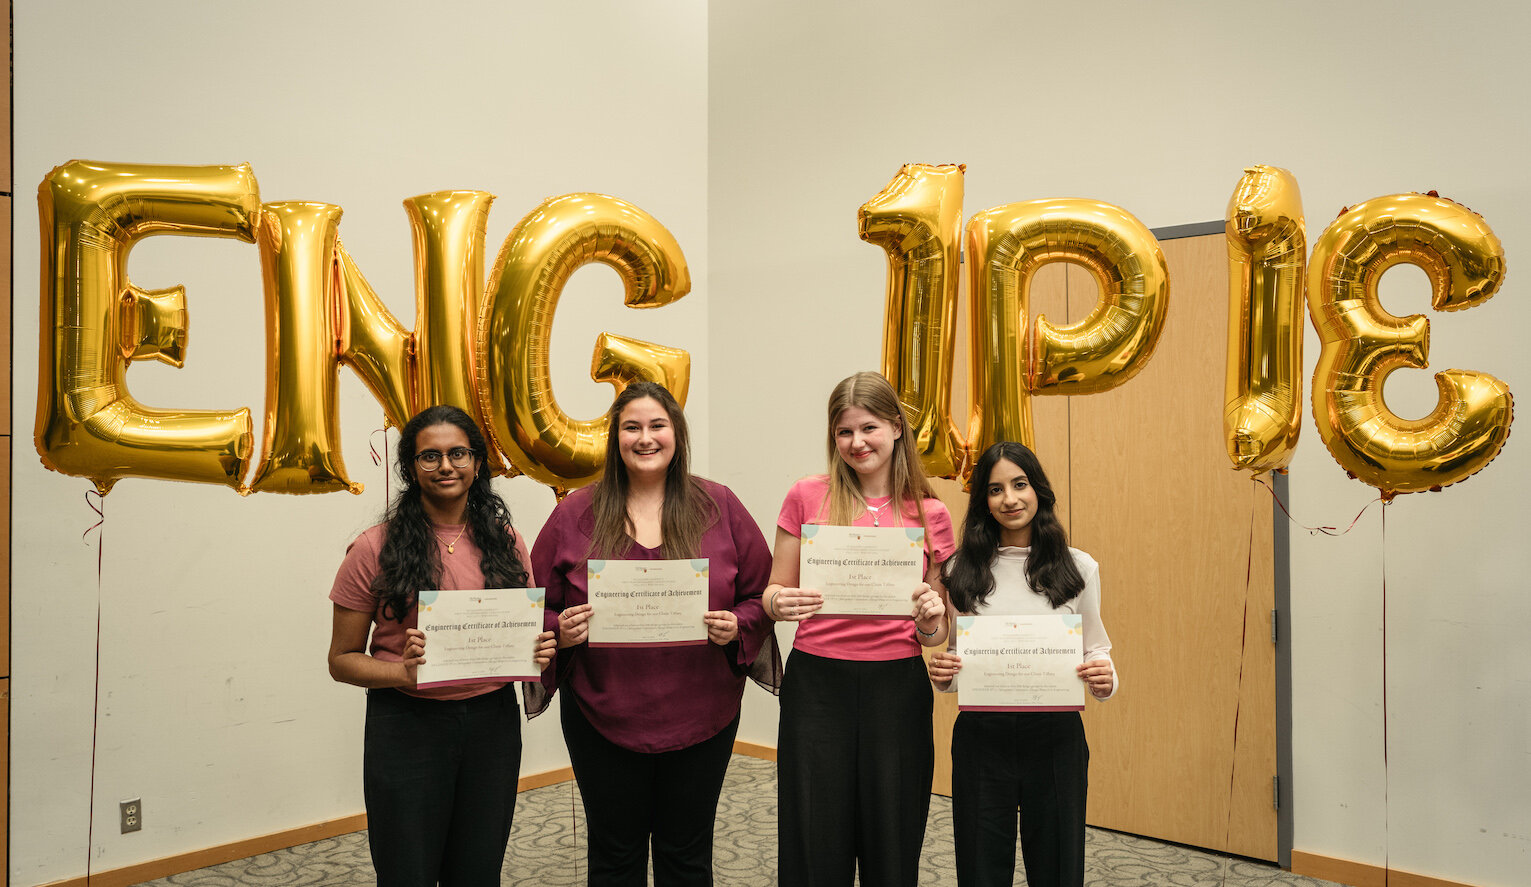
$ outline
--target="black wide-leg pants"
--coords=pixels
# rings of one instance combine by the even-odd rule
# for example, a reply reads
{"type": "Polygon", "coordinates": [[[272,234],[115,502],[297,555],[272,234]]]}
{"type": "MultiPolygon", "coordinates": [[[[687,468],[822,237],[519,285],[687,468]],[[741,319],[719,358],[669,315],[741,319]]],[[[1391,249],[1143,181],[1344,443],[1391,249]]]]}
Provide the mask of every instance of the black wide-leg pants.
{"type": "Polygon", "coordinates": [[[1089,752],[1079,712],[961,712],[957,718],[952,739],[955,852],[959,887],[1010,887],[1013,879],[1019,807],[1019,834],[1028,887],[1082,887],[1084,880],[1085,812],[1089,752]]]}
{"type": "Polygon", "coordinates": [[[646,887],[651,843],[655,887],[709,887],[712,883],[713,838],[719,797],[739,725],[739,715],[716,735],[688,748],[656,753],[642,753],[618,746],[600,734],[588,721],[571,692],[560,705],[563,731],[575,777],[584,803],[588,835],[588,884],[592,887],[646,887]]]}
{"type": "Polygon", "coordinates": [[[473,887],[498,887],[516,800],[522,744],[514,684],[467,700],[444,701],[418,698],[390,689],[372,689],[367,695],[363,772],[370,849],[379,887],[473,887]]]}
{"type": "Polygon", "coordinates": [[[781,691],[778,781],[779,805],[779,883],[785,887],[850,887],[859,865],[861,887],[914,887],[918,882],[919,862],[929,808],[933,767],[932,692],[921,657],[884,661],[854,661],[821,657],[795,650],[790,654],[781,691]]]}

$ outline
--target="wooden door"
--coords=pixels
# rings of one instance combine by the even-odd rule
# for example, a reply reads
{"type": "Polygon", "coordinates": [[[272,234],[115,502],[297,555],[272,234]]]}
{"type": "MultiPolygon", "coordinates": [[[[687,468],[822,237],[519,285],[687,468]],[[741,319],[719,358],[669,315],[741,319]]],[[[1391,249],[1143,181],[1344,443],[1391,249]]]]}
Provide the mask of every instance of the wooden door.
{"type": "MultiPolygon", "coordinates": [[[[1103,614],[1123,684],[1118,696],[1106,703],[1090,703],[1085,714],[1091,761],[1088,821],[1090,825],[1268,860],[1277,858],[1277,818],[1272,799],[1275,764],[1275,658],[1269,622],[1274,596],[1271,511],[1268,496],[1245,475],[1233,470],[1223,450],[1221,424],[1227,327],[1226,247],[1221,233],[1161,241],[1171,272],[1171,307],[1164,333],[1150,363],[1128,384],[1101,395],[1033,400],[1038,452],[1059,495],[1060,513],[1073,544],[1101,562],[1103,614]]],[[[1095,282],[1081,267],[1051,265],[1032,284],[1032,313],[1077,322],[1095,301],[1095,282]]],[[[950,791],[949,739],[955,700],[937,700],[937,792],[950,791]]]]}

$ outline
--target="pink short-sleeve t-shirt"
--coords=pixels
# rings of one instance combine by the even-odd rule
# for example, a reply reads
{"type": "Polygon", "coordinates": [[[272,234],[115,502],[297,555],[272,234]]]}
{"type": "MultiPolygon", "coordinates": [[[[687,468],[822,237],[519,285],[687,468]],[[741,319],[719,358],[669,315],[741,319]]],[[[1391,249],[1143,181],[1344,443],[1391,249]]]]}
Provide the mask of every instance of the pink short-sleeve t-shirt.
{"type": "MultiPolygon", "coordinates": [[[[374,622],[368,653],[376,659],[395,662],[401,661],[406,628],[418,628],[418,612],[412,608],[402,623],[385,617],[378,597],[372,590],[372,583],[380,571],[379,557],[387,526],[380,524],[366,530],[352,543],[338,572],[329,596],[332,602],[347,609],[372,614],[374,622]]],[[[481,552],[468,533],[462,533],[453,544],[453,552],[440,551],[442,563],[441,588],[446,589],[483,589],[484,579],[480,567],[481,552]]],[[[501,688],[505,681],[431,687],[422,689],[399,687],[400,692],[417,697],[444,700],[466,699],[501,688]]],[[[528,571],[528,584],[533,585],[530,558],[520,532],[515,534],[515,550],[519,563],[528,571]]],[[[436,525],[435,532],[446,541],[460,534],[463,525],[436,525]]]]}
{"type": "MultiPolygon", "coordinates": [[[[861,619],[815,616],[799,623],[792,648],[814,655],[839,659],[871,661],[907,658],[920,653],[913,620],[861,619]]],[[[828,478],[822,475],[803,479],[796,483],[786,496],[777,523],[779,527],[800,538],[803,524],[827,524],[828,506],[828,478]]],[[[923,505],[927,530],[926,573],[932,562],[939,563],[949,557],[955,547],[951,518],[943,503],[936,499],[925,499],[923,505]]],[[[909,502],[889,521],[886,509],[880,522],[884,525],[920,526],[919,510],[915,503],[909,502]]],[[[874,525],[873,514],[864,511],[850,525],[870,527],[874,525]]],[[[867,503],[875,507],[888,501],[872,497],[867,503]]]]}

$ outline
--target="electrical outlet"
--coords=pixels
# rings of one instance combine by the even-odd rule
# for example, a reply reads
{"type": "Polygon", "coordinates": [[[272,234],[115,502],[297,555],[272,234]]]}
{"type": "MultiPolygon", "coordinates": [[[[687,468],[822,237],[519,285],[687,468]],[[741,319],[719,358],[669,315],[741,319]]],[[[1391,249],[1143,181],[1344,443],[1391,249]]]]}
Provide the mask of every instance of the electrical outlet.
{"type": "Polygon", "coordinates": [[[125,834],[142,830],[142,804],[141,799],[136,798],[129,800],[121,801],[119,805],[121,833],[125,834]]]}

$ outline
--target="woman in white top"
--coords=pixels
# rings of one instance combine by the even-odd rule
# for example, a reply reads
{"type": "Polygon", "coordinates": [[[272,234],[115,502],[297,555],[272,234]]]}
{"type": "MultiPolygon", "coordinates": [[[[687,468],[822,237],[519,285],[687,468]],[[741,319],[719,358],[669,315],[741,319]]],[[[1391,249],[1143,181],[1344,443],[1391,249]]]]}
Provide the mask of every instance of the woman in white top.
{"type": "MultiPolygon", "coordinates": [[[[1020,840],[1028,887],[1082,887],[1084,880],[1084,836],[1088,749],[1079,712],[961,712],[953,732],[953,808],[958,885],[965,887],[1013,884],[1018,806],[1020,840]]],[[[1084,659],[1076,671],[1092,696],[1103,701],[1115,693],[1117,682],[1110,654],[1111,644],[1101,621],[1098,564],[1086,553],[1068,547],[1065,531],[1054,513],[1056,498],[1035,454],[1021,443],[1000,442],[985,450],[972,471],[969,504],[960,547],[944,564],[945,582],[954,610],[960,614],[1023,615],[1070,613],[1082,616],[1084,659]]],[[[950,691],[961,668],[961,657],[948,649],[931,658],[930,675],[938,690],[950,691]]]]}

